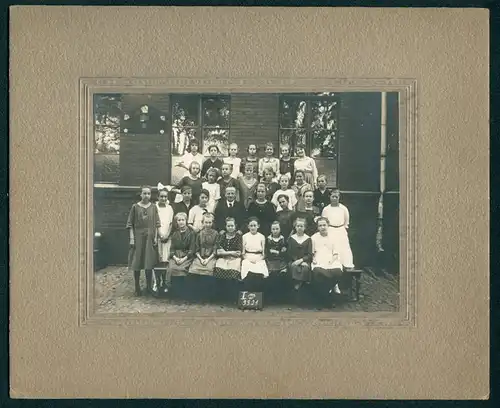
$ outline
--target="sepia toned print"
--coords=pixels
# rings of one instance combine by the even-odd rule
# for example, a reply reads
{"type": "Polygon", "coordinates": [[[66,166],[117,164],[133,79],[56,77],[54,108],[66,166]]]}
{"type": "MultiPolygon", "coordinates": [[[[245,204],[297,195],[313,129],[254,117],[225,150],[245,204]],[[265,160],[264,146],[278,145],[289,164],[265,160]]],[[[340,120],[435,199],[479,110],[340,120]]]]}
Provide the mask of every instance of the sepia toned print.
{"type": "MultiPolygon", "coordinates": [[[[118,86],[102,87],[99,79],[82,80],[82,88],[91,103],[87,111],[93,127],[87,128],[87,147],[92,146],[92,178],[88,185],[93,191],[92,269],[86,273],[91,302],[87,308],[95,319],[140,313],[145,316],[172,318],[181,312],[186,316],[249,316],[243,309],[263,310],[259,317],[267,314],[286,317],[325,313],[334,318],[391,316],[389,324],[410,322],[408,295],[409,270],[406,262],[401,269],[400,207],[401,177],[407,175],[400,158],[408,157],[401,147],[408,147],[408,113],[412,105],[413,81],[387,81],[387,91],[362,79],[359,86],[331,80],[329,91],[296,91],[297,86],[283,86],[281,91],[251,92],[227,91],[218,83],[218,91],[180,84],[180,90],[170,91],[157,86],[142,91],[122,92],[118,86]],[[215,273],[216,263],[227,262],[224,245],[231,237],[241,237],[241,246],[232,256],[231,282],[215,273]],[[129,221],[139,208],[146,214],[150,205],[169,218],[156,223],[157,217],[143,218],[152,239],[141,240],[142,227],[129,221]],[[163,253],[183,236],[182,255],[170,250],[166,260],[163,253]],[[250,296],[262,299],[257,306],[242,302],[250,296]],[[190,270],[193,260],[203,269],[203,274],[190,270]],[[218,238],[202,245],[211,230],[218,238]],[[151,251],[158,255],[154,266],[150,262],[151,251]],[[282,245],[276,254],[275,243],[281,241],[282,245]]],[[[234,79],[244,87],[245,80],[234,79]]]]}

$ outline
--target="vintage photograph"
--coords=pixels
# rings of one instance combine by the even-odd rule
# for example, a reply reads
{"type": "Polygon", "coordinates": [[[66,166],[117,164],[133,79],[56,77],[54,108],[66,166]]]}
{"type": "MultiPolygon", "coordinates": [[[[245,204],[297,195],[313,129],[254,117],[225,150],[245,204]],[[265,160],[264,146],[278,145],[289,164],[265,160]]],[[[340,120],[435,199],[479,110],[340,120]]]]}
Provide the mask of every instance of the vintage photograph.
{"type": "Polygon", "coordinates": [[[400,192],[400,94],[396,91],[362,91],[278,93],[193,92],[179,93],[166,91],[150,93],[105,92],[92,94],[93,154],[93,306],[96,314],[122,313],[233,312],[268,310],[285,313],[318,311],[343,312],[396,312],[400,311],[399,222],[400,192]]]}

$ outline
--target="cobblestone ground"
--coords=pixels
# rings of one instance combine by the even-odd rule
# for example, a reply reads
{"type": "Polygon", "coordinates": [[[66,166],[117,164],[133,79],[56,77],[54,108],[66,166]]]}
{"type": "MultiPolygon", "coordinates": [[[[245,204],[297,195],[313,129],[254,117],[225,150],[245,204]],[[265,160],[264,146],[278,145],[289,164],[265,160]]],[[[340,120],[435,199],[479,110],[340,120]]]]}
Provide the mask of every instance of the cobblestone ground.
{"type": "MultiPolygon", "coordinates": [[[[133,274],[124,267],[110,266],[95,272],[95,291],[96,313],[165,313],[195,311],[206,313],[226,312],[231,311],[242,313],[234,306],[205,303],[187,303],[182,301],[169,299],[159,299],[143,296],[138,298],[134,296],[134,289],[133,274]]],[[[340,302],[332,311],[379,312],[394,312],[398,310],[399,300],[399,288],[397,276],[391,275],[382,270],[377,270],[369,268],[362,274],[361,283],[361,295],[359,301],[340,302]]],[[[314,306],[300,307],[290,304],[265,306],[266,312],[280,312],[315,311],[314,306]]],[[[141,273],[142,287],[145,287],[144,273],[141,273]]]]}

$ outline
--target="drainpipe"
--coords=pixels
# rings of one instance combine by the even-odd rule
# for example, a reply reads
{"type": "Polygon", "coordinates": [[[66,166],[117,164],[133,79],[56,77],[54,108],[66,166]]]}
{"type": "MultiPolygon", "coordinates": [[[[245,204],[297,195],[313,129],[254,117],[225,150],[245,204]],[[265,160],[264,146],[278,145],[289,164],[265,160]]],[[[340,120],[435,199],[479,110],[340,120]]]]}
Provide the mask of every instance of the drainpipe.
{"type": "Polygon", "coordinates": [[[383,232],[383,201],[385,189],[385,183],[386,179],[385,177],[386,167],[387,125],[387,92],[381,92],[381,136],[380,159],[380,194],[378,208],[378,216],[377,239],[377,249],[380,253],[384,251],[382,244],[383,232]]]}

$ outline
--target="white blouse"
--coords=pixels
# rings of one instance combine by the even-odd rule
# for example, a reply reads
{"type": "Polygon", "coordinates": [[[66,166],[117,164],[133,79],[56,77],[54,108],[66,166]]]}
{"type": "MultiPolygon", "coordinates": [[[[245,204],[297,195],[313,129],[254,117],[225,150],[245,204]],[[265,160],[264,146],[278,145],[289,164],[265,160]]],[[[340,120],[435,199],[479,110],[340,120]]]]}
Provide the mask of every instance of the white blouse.
{"type": "Polygon", "coordinates": [[[198,153],[195,155],[189,152],[186,152],[182,157],[182,163],[188,170],[192,162],[198,162],[200,166],[200,170],[205,158],[202,154],[198,153]]]}
{"type": "Polygon", "coordinates": [[[331,227],[337,227],[344,226],[346,229],[349,228],[349,220],[350,216],[347,207],[340,203],[336,206],[329,205],[324,208],[322,212],[322,217],[327,218],[331,227]]]}
{"type": "Polygon", "coordinates": [[[223,163],[232,164],[233,166],[231,177],[237,179],[240,173],[241,160],[242,159],[237,157],[233,158],[229,157],[227,157],[223,159],[223,163]]]}
{"type": "Polygon", "coordinates": [[[197,232],[201,230],[203,226],[203,215],[208,212],[206,208],[203,208],[198,205],[193,206],[189,211],[188,220],[188,224],[192,225],[194,230],[197,232]]]}
{"type": "Polygon", "coordinates": [[[342,269],[342,262],[340,261],[339,254],[336,248],[333,240],[331,240],[329,236],[322,236],[319,232],[314,234],[311,238],[312,244],[312,253],[313,257],[312,264],[312,268],[317,267],[328,269],[335,269],[337,268],[342,269]]]}

